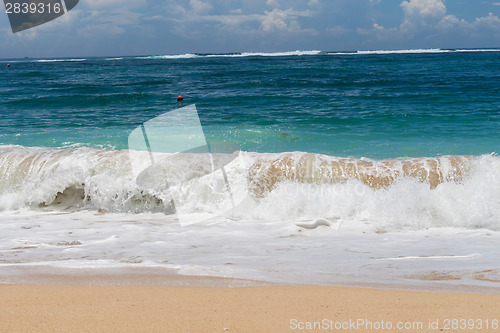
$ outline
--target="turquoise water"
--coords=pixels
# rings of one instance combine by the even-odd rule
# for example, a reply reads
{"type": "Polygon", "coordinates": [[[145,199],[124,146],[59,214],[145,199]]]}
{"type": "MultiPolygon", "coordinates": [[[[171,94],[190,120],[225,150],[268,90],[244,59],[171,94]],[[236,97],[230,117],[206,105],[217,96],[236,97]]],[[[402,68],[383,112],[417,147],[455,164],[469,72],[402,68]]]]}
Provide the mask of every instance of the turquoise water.
{"type": "Polygon", "coordinates": [[[263,152],[303,151],[342,157],[367,157],[377,159],[408,157],[432,157],[444,155],[482,155],[498,151],[500,140],[500,51],[434,51],[409,52],[328,54],[324,52],[300,55],[265,55],[132,57],[114,58],[48,59],[1,60],[0,65],[0,145],[19,145],[27,147],[90,147],[102,149],[126,149],[128,136],[132,130],[147,120],[178,107],[176,100],[177,95],[184,95],[184,105],[196,104],[205,133],[209,138],[235,141],[244,151],[263,152]]]}

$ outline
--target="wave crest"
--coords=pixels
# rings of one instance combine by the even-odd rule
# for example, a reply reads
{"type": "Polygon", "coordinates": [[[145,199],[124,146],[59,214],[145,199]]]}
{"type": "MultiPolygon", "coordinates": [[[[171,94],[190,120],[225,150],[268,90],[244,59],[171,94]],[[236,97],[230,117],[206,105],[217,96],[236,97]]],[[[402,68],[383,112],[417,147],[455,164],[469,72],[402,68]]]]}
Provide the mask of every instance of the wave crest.
{"type": "Polygon", "coordinates": [[[323,155],[304,153],[285,153],[276,158],[265,160],[258,159],[250,169],[250,183],[255,194],[260,197],[266,192],[272,191],[280,182],[287,181],[314,184],[327,184],[344,183],[355,178],[366,185],[376,189],[390,186],[397,180],[404,177],[412,178],[419,182],[428,184],[432,190],[444,182],[452,182],[461,183],[470,171],[469,162],[475,157],[469,156],[448,156],[436,158],[420,158],[404,160],[391,159],[379,161],[367,159],[359,159],[339,158],[323,155]]]}

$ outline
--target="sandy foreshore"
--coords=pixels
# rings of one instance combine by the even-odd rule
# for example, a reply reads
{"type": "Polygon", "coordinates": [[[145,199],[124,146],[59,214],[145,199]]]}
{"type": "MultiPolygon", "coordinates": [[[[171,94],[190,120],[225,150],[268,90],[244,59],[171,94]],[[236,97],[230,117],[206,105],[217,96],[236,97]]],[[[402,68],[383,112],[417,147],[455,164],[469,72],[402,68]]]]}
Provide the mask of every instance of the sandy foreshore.
{"type": "Polygon", "coordinates": [[[405,291],[361,288],[314,286],[262,286],[229,288],[211,287],[117,286],[78,286],[0,285],[0,332],[53,332],[57,331],[88,332],[314,332],[500,332],[500,295],[482,294],[405,291]]]}

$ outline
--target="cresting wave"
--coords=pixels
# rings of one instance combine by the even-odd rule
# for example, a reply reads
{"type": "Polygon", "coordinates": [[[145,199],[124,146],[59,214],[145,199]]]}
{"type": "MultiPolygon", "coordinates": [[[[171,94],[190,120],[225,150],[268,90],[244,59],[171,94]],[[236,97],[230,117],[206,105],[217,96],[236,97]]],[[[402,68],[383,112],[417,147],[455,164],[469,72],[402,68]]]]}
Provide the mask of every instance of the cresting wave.
{"type": "MultiPolygon", "coordinates": [[[[300,152],[274,154],[248,153],[243,152],[246,168],[230,163],[224,167],[235,191],[245,191],[245,198],[234,212],[234,219],[266,219],[297,220],[321,218],[358,220],[377,225],[417,228],[433,226],[456,226],[500,230],[500,157],[493,155],[475,156],[445,156],[436,158],[394,159],[378,161],[367,159],[352,159],[300,152]]],[[[166,156],[165,162],[146,174],[148,180],[139,182],[131,166],[131,159],[138,163],[149,160],[144,152],[101,150],[85,148],[69,149],[30,148],[18,146],[0,146],[0,210],[34,209],[55,210],[94,210],[131,213],[152,212],[175,213],[171,198],[173,192],[189,191],[183,208],[194,213],[216,211],[220,198],[210,190],[210,172],[205,159],[192,154],[166,156]],[[181,172],[195,174],[184,177],[185,183],[171,182],[170,178],[179,179],[181,172]]],[[[232,193],[237,197],[243,193],[232,193]]]]}

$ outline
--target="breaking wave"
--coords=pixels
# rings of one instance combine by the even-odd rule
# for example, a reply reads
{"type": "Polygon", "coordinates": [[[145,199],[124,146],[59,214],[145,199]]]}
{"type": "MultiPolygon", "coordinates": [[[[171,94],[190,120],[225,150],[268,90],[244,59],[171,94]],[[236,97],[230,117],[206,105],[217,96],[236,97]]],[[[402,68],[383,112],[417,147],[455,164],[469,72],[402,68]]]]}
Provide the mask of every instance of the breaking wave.
{"type": "Polygon", "coordinates": [[[452,227],[500,229],[500,157],[494,155],[472,156],[445,156],[433,158],[395,159],[380,160],[343,158],[299,152],[269,154],[240,152],[245,165],[238,164],[236,159],[230,159],[223,174],[214,172],[206,159],[197,154],[166,154],[158,166],[147,169],[148,153],[124,150],[100,150],[87,148],[65,149],[31,148],[19,146],[0,146],[0,210],[36,209],[49,210],[94,210],[130,213],[153,212],[174,213],[179,209],[189,213],[213,213],[221,203],[217,186],[224,183],[224,177],[229,178],[229,187],[237,199],[234,215],[236,219],[297,220],[321,218],[331,219],[351,219],[401,228],[452,227]],[[147,171],[138,176],[132,165],[142,164],[147,171]],[[172,196],[184,193],[182,201],[172,202],[172,196]]]}

